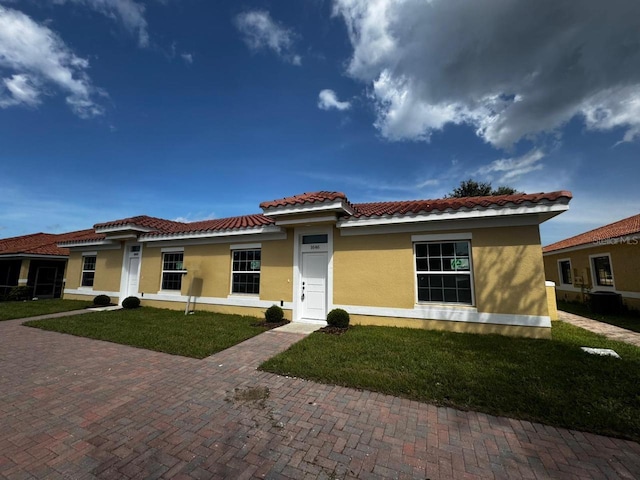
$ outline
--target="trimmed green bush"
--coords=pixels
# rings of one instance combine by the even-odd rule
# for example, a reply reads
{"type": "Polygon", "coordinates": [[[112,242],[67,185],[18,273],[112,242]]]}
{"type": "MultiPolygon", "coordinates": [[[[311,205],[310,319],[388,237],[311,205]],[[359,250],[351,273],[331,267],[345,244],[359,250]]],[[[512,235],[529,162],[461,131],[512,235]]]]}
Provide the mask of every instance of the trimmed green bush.
{"type": "Polygon", "coordinates": [[[32,287],[25,285],[20,285],[12,288],[11,289],[8,295],[8,300],[16,301],[31,300],[32,298],[32,287]]]}
{"type": "Polygon", "coordinates": [[[97,295],[93,300],[93,304],[97,306],[107,306],[111,304],[111,299],[109,296],[101,294],[102,295],[97,295]]]}
{"type": "Polygon", "coordinates": [[[348,328],[350,319],[348,312],[343,309],[337,308],[329,312],[327,316],[327,322],[329,326],[340,328],[348,328]]]}
{"type": "Polygon", "coordinates": [[[282,321],[284,317],[284,313],[282,308],[274,304],[265,311],[265,319],[267,323],[277,323],[282,321]]]}
{"type": "Polygon", "coordinates": [[[122,302],[122,307],[125,309],[134,309],[139,307],[141,302],[139,298],[134,296],[129,296],[131,297],[126,297],[122,302]]]}

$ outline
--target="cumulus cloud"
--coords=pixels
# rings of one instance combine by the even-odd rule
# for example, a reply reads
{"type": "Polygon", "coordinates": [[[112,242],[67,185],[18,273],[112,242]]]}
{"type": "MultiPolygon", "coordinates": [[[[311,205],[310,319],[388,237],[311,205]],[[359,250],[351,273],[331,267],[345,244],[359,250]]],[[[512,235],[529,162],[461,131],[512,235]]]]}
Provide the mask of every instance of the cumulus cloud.
{"type": "Polygon", "coordinates": [[[89,67],[88,61],[75,55],[55,33],[47,27],[37,23],[21,12],[0,6],[0,72],[7,70],[11,72],[10,76],[0,79],[0,107],[5,108],[16,105],[37,106],[43,93],[50,93],[49,87],[53,86],[66,94],[66,102],[76,115],[82,118],[88,118],[103,114],[103,108],[91,98],[99,91],[92,84],[86,72],[89,67]]]}
{"type": "Polygon", "coordinates": [[[324,89],[319,93],[318,102],[318,108],[325,110],[336,109],[341,111],[348,110],[351,106],[350,102],[346,101],[339,101],[336,94],[333,90],[328,89],[324,89]]]}
{"type": "Polygon", "coordinates": [[[255,51],[262,50],[271,50],[284,60],[295,65],[301,65],[301,57],[294,52],[293,46],[295,35],[293,31],[275,22],[267,11],[259,10],[255,10],[239,14],[235,19],[235,25],[242,35],[244,42],[250,49],[255,51]]]}
{"type": "Polygon", "coordinates": [[[182,53],[180,56],[186,64],[192,64],[193,62],[193,54],[189,53],[182,53]]]}
{"type": "Polygon", "coordinates": [[[347,69],[349,75],[368,84],[377,112],[376,125],[384,136],[392,140],[414,139],[428,140],[431,134],[449,124],[466,124],[474,127],[479,137],[498,148],[507,148],[522,139],[558,130],[574,117],[582,118],[588,130],[624,129],[624,142],[640,136],[640,1],[612,0],[603,4],[601,0],[541,0],[537,1],[449,0],[334,0],[334,14],[344,18],[354,50],[347,69]]]}
{"type": "Polygon", "coordinates": [[[497,181],[501,183],[514,181],[531,172],[541,170],[545,166],[540,162],[546,155],[541,149],[534,149],[529,152],[519,157],[499,159],[479,168],[476,173],[482,175],[486,175],[492,177],[497,176],[497,181]]]}
{"type": "Polygon", "coordinates": [[[147,23],[144,16],[145,6],[132,0],[54,0],[54,4],[61,4],[71,3],[88,7],[112,19],[119,21],[127,31],[136,36],[140,47],[147,47],[149,44],[149,37],[147,29],[147,23]]]}

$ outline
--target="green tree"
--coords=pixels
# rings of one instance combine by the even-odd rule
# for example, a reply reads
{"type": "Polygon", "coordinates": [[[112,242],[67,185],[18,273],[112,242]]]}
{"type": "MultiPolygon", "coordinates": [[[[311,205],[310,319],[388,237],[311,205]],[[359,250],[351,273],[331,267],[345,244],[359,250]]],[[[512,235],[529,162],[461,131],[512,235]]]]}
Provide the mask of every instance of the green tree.
{"type": "Polygon", "coordinates": [[[496,189],[492,189],[492,186],[490,182],[479,182],[472,179],[470,179],[461,182],[459,187],[454,188],[452,192],[446,195],[447,198],[453,198],[472,197],[496,195],[509,195],[518,193],[522,193],[509,186],[500,186],[496,189]]]}

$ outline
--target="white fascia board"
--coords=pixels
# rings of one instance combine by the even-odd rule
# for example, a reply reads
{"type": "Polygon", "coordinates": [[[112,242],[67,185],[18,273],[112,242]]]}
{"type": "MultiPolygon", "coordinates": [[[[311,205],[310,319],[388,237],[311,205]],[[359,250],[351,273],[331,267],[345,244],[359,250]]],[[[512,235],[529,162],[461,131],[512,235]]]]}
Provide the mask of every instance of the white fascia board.
{"type": "MultiPolygon", "coordinates": [[[[194,240],[205,239],[209,240],[218,239],[227,239],[230,237],[236,237],[246,235],[283,234],[286,239],[286,233],[281,227],[270,225],[261,227],[218,231],[209,231],[185,233],[167,234],[148,236],[140,236],[138,240],[144,243],[149,243],[165,241],[190,240],[194,240]]],[[[217,243],[212,241],[205,242],[206,243],[217,243]]],[[[224,241],[219,243],[224,243],[224,241]]]]}
{"type": "Polygon", "coordinates": [[[538,226],[540,222],[536,215],[522,215],[520,216],[513,216],[486,218],[455,220],[442,220],[388,225],[360,226],[356,228],[340,228],[340,235],[345,236],[368,235],[401,233],[414,233],[435,232],[463,230],[467,231],[474,229],[501,227],[532,226],[538,226]]]}
{"type": "Polygon", "coordinates": [[[165,235],[150,237],[141,237],[137,240],[149,247],[162,247],[176,245],[206,245],[210,244],[235,242],[246,239],[254,239],[262,241],[277,240],[286,240],[287,236],[287,232],[279,227],[268,226],[254,229],[238,230],[228,230],[221,232],[203,232],[195,234],[175,235],[165,235]]]}
{"type": "Polygon", "coordinates": [[[336,200],[325,202],[307,203],[299,205],[293,205],[281,207],[271,207],[263,210],[263,214],[268,217],[273,216],[298,214],[328,211],[338,211],[345,212],[350,215],[354,213],[353,209],[343,200],[336,200]]]}
{"type": "Polygon", "coordinates": [[[316,223],[337,222],[337,214],[318,217],[313,217],[298,219],[289,219],[291,220],[284,219],[280,219],[276,220],[276,225],[282,225],[282,226],[307,224],[316,223]]]}
{"type": "Polygon", "coordinates": [[[69,257],[65,255],[57,255],[35,254],[20,254],[6,254],[0,255],[0,259],[25,259],[23,258],[32,259],[54,259],[52,260],[58,259],[65,260],[69,257]]]}
{"type": "Polygon", "coordinates": [[[445,321],[469,323],[489,324],[534,327],[551,327],[550,316],[519,315],[478,312],[475,307],[453,307],[434,305],[416,305],[413,309],[341,305],[333,305],[332,308],[341,308],[354,315],[374,316],[445,321]]]}
{"type": "Polygon", "coordinates": [[[116,232],[135,231],[144,233],[154,231],[154,229],[133,224],[127,224],[125,225],[116,226],[110,227],[101,227],[95,228],[96,233],[109,233],[116,232]]]}
{"type": "Polygon", "coordinates": [[[546,204],[537,203],[529,206],[525,205],[495,208],[459,210],[448,209],[444,211],[437,211],[408,215],[377,217],[355,218],[339,221],[337,227],[341,229],[355,227],[371,226],[394,225],[414,223],[422,223],[447,220],[464,220],[521,216],[535,216],[538,224],[552,217],[565,211],[569,208],[567,203],[554,202],[546,204]]]}
{"type": "Polygon", "coordinates": [[[113,241],[109,239],[100,240],[81,242],[69,242],[57,244],[58,247],[65,248],[86,248],[103,247],[99,249],[103,250],[112,249],[120,249],[120,244],[113,241]]]}

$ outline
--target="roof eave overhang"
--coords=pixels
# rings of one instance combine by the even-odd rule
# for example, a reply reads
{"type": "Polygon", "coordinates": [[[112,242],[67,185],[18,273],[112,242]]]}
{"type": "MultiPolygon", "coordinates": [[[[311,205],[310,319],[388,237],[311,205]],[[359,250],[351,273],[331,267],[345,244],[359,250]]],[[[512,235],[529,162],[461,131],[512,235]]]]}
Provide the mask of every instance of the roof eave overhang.
{"type": "Polygon", "coordinates": [[[353,215],[355,212],[348,202],[343,199],[337,199],[332,201],[316,202],[309,202],[301,204],[290,205],[271,207],[263,209],[263,214],[268,217],[276,217],[288,215],[293,215],[334,212],[337,214],[342,214],[353,215]]]}
{"type": "Polygon", "coordinates": [[[13,254],[0,254],[0,259],[16,259],[20,258],[21,259],[25,258],[48,259],[61,259],[65,260],[68,259],[68,255],[54,254],[40,254],[18,253],[13,254]]]}
{"type": "Polygon", "coordinates": [[[597,247],[617,245],[636,245],[640,244],[640,231],[626,234],[610,237],[593,241],[547,251],[542,250],[544,256],[566,253],[597,247]]]}
{"type": "Polygon", "coordinates": [[[86,247],[97,246],[114,245],[118,242],[115,242],[111,239],[102,239],[98,240],[75,241],[65,242],[57,243],[58,247],[65,248],[69,248],[86,247]]]}
{"type": "Polygon", "coordinates": [[[246,228],[232,229],[212,231],[188,232],[157,234],[149,236],[142,235],[138,238],[140,242],[155,242],[171,240],[187,240],[226,237],[235,237],[245,235],[255,235],[275,233],[281,233],[285,232],[282,228],[274,225],[265,225],[265,226],[246,228]]]}
{"type": "Polygon", "coordinates": [[[515,205],[496,207],[464,209],[425,212],[414,214],[406,214],[372,217],[348,218],[337,222],[337,227],[343,229],[358,227],[424,223],[450,220],[473,220],[495,218],[510,217],[515,219],[519,217],[527,217],[527,224],[534,218],[537,225],[552,218],[567,210],[569,206],[569,198],[564,198],[554,202],[539,202],[535,204],[523,205],[515,205]]]}
{"type": "Polygon", "coordinates": [[[99,234],[122,233],[138,232],[139,233],[146,233],[154,231],[155,229],[134,224],[126,224],[124,225],[111,226],[99,227],[95,227],[95,232],[99,234]]]}

